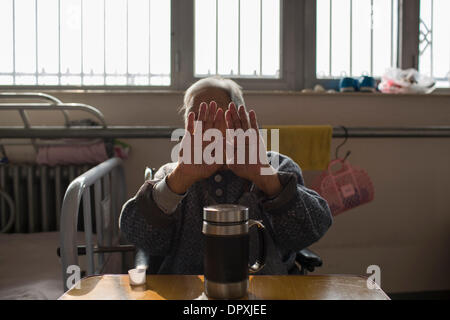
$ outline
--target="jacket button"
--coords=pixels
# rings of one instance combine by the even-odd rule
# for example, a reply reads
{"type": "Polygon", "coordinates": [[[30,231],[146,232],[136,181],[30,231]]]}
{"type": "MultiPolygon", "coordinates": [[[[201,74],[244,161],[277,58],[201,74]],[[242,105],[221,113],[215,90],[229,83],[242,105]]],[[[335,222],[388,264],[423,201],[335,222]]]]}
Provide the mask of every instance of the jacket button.
{"type": "Polygon", "coordinates": [[[215,194],[216,192],[216,195],[220,197],[221,196],[223,195],[223,190],[221,189],[216,189],[215,194]]]}
{"type": "Polygon", "coordinates": [[[215,174],[214,180],[218,183],[222,181],[222,176],[218,174],[216,176],[215,174]]]}

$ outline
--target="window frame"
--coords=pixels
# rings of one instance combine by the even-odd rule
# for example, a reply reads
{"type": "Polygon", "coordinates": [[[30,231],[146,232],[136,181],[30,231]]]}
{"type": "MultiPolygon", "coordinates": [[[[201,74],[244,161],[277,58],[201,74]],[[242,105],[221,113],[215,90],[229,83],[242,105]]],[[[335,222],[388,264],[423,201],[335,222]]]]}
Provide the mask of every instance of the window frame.
{"type": "MultiPolygon", "coordinates": [[[[240,78],[231,78],[241,85],[245,90],[269,91],[297,91],[320,84],[327,88],[337,88],[339,79],[317,79],[316,72],[316,0],[280,0],[280,13],[281,17],[280,36],[280,78],[276,79],[240,78]]],[[[171,84],[167,86],[140,86],[120,85],[110,86],[106,85],[94,86],[62,85],[0,85],[0,89],[13,90],[56,90],[63,91],[67,90],[98,91],[182,91],[201,78],[194,75],[194,0],[171,0],[171,84]]],[[[418,68],[419,50],[420,0],[399,0],[398,11],[398,67],[403,69],[410,68],[418,68]]]]}
{"type": "MultiPolygon", "coordinates": [[[[167,86],[162,86],[98,85],[94,86],[86,85],[0,85],[0,89],[13,90],[57,90],[64,91],[77,90],[88,91],[92,90],[99,91],[182,91],[200,78],[194,76],[194,0],[171,0],[171,84],[167,86]]],[[[295,90],[303,86],[303,31],[304,26],[298,16],[303,17],[304,1],[290,0],[280,0],[280,13],[281,17],[280,36],[280,79],[232,78],[247,90],[295,90]]]]}
{"type": "Polygon", "coordinates": [[[112,91],[116,92],[125,91],[172,91],[177,89],[174,85],[174,58],[173,49],[176,44],[174,34],[174,18],[173,14],[175,1],[176,2],[181,0],[171,0],[171,85],[167,86],[161,85],[38,85],[40,84],[32,85],[0,85],[0,90],[17,91],[17,90],[24,91],[30,90],[35,91],[74,91],[74,90],[83,92],[84,91],[112,91]]]}
{"type": "MultiPolygon", "coordinates": [[[[303,1],[289,0],[280,0],[280,19],[281,23],[280,30],[280,79],[230,77],[247,90],[295,90],[303,85],[303,52],[303,28],[302,19],[296,18],[296,12],[300,12],[297,16],[303,16],[304,5],[303,1]]],[[[179,72],[177,84],[177,88],[182,90],[201,78],[194,75],[194,34],[195,30],[194,19],[194,0],[171,0],[178,5],[179,12],[183,12],[185,14],[176,17],[180,22],[178,26],[178,36],[182,39],[177,39],[179,45],[178,50],[175,54],[176,65],[179,72]]]]}
{"type": "MultiPolygon", "coordinates": [[[[397,44],[398,48],[397,53],[397,67],[404,69],[413,68],[418,69],[419,50],[420,0],[399,0],[398,7],[398,39],[397,44]]],[[[316,75],[316,12],[317,8],[316,4],[316,0],[305,0],[305,24],[305,35],[306,47],[313,48],[305,53],[305,67],[306,71],[305,78],[305,88],[313,88],[314,85],[319,84],[327,88],[338,88],[339,79],[319,79],[316,75]],[[308,19],[311,21],[306,21],[308,19]]]]}

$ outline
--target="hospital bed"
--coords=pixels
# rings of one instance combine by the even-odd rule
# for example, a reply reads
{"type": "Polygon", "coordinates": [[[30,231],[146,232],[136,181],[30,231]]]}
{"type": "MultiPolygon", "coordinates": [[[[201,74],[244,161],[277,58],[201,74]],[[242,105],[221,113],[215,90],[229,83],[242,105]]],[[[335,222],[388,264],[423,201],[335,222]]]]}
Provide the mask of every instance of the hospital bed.
{"type": "MultiPolygon", "coordinates": [[[[60,271],[70,265],[80,266],[80,275],[107,272],[112,273],[121,272],[122,257],[114,253],[118,251],[131,251],[135,248],[119,245],[118,219],[121,204],[125,201],[126,191],[122,160],[118,158],[111,158],[94,167],[90,164],[48,166],[36,164],[29,161],[18,163],[14,161],[8,164],[6,147],[31,147],[37,153],[40,147],[56,146],[73,143],[74,140],[50,139],[44,135],[39,135],[26,141],[8,138],[6,133],[0,136],[0,154],[2,161],[0,165],[0,299],[57,299],[65,288],[65,278],[60,271]],[[98,258],[94,267],[93,254],[98,258]]],[[[8,118],[13,119],[12,113],[18,113],[23,126],[0,126],[8,132],[23,131],[28,132],[45,128],[58,128],[65,130],[72,128],[85,129],[77,120],[71,122],[70,111],[84,112],[102,128],[107,127],[103,115],[95,108],[82,104],[65,104],[53,96],[39,93],[0,93],[0,111],[7,111],[0,115],[2,125],[8,118]],[[27,111],[50,111],[63,114],[64,126],[38,126],[32,125],[27,111]]],[[[98,142],[98,136],[90,140],[98,142]]]]}
{"type": "Polygon", "coordinates": [[[71,273],[70,267],[76,266],[79,271],[79,277],[87,275],[107,273],[123,273],[124,255],[119,253],[134,252],[134,247],[122,243],[119,233],[118,220],[121,206],[125,201],[126,194],[125,179],[121,158],[111,158],[80,175],[72,181],[66,191],[62,204],[60,222],[60,232],[56,231],[50,232],[0,234],[0,299],[56,299],[69,287],[66,282],[71,273]],[[83,232],[79,232],[79,221],[83,224],[83,232]],[[79,212],[84,219],[78,219],[79,212]]]}

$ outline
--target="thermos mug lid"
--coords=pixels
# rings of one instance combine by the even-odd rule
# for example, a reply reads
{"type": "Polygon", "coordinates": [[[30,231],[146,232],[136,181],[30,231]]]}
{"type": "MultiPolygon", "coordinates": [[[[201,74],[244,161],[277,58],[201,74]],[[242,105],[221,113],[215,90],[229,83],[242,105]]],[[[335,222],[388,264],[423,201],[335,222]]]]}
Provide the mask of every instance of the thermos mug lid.
{"type": "Polygon", "coordinates": [[[240,205],[230,204],[220,204],[204,207],[203,212],[203,219],[208,222],[225,223],[243,222],[248,220],[249,215],[248,214],[248,208],[244,206],[240,205]]]}

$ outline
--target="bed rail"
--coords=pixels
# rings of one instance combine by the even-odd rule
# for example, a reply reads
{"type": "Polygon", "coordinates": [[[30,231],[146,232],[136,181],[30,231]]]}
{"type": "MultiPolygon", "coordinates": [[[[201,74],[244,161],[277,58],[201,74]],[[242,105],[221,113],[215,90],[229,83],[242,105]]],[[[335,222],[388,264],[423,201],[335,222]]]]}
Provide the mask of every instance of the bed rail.
{"type": "MultiPolygon", "coordinates": [[[[0,154],[6,157],[5,145],[27,145],[31,144],[37,153],[39,146],[48,144],[48,142],[43,143],[37,139],[45,139],[45,136],[27,137],[31,139],[31,143],[24,142],[20,141],[6,142],[1,141],[2,138],[13,138],[9,135],[17,130],[22,131],[34,130],[38,126],[33,126],[26,111],[52,111],[61,112],[64,117],[64,124],[63,129],[67,130],[74,127],[71,123],[69,115],[69,111],[81,111],[93,117],[100,124],[99,128],[108,128],[103,114],[98,109],[86,104],[74,103],[65,103],[53,96],[42,93],[24,93],[0,92],[0,111],[15,111],[19,113],[23,126],[10,127],[6,126],[0,126],[2,132],[0,134],[0,154]],[[47,103],[39,103],[36,101],[44,101],[47,103]],[[28,102],[20,102],[24,100],[28,102]]],[[[46,138],[55,138],[59,139],[65,137],[64,136],[54,136],[46,138]]],[[[65,144],[64,140],[59,142],[52,142],[55,144],[65,144]]],[[[82,129],[86,127],[79,126],[74,128],[82,129]]],[[[54,128],[54,126],[47,126],[44,128],[54,128]]]]}
{"type": "Polygon", "coordinates": [[[83,214],[85,241],[84,249],[87,259],[87,275],[92,275],[101,272],[107,260],[105,256],[107,252],[126,251],[125,248],[120,248],[119,223],[120,210],[126,199],[126,189],[124,172],[121,158],[111,158],[89,170],[72,181],[66,191],[62,205],[60,221],[60,253],[61,257],[64,291],[68,290],[68,277],[73,273],[73,266],[79,267],[79,259],[80,249],[77,243],[78,215],[81,204],[83,214]],[[93,234],[93,217],[96,226],[96,244],[94,244],[93,234]],[[96,264],[94,254],[98,255],[96,264]],[[92,214],[92,207],[94,211],[94,218],[92,214]]]}
{"type": "MultiPolygon", "coordinates": [[[[0,99],[13,100],[44,100],[48,102],[51,102],[51,105],[56,105],[63,104],[63,102],[55,97],[44,93],[26,93],[2,92],[4,93],[0,93],[0,99]]],[[[69,116],[66,110],[62,110],[63,115],[65,120],[65,126],[68,127],[70,122],[69,120],[69,116]]]]}

